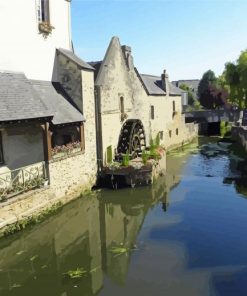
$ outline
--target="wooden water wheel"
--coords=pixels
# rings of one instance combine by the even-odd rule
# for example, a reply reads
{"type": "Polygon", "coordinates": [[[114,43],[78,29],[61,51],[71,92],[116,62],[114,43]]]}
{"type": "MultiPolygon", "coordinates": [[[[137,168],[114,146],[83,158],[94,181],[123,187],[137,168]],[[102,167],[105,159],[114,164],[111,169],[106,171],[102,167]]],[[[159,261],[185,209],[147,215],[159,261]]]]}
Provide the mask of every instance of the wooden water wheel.
{"type": "Polygon", "coordinates": [[[146,148],[146,141],[144,129],[143,125],[141,121],[136,119],[130,119],[126,121],[122,127],[119,138],[117,150],[118,154],[124,154],[128,153],[130,154],[132,158],[134,158],[138,156],[141,156],[142,151],[146,148]]]}

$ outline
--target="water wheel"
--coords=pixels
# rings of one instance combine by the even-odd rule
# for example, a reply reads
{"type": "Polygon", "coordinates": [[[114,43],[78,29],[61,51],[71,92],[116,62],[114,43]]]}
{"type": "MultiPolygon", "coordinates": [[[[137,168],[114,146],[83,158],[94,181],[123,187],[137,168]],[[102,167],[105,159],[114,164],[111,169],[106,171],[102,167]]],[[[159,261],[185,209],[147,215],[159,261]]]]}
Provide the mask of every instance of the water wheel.
{"type": "Polygon", "coordinates": [[[134,158],[138,156],[141,156],[142,151],[146,148],[146,141],[144,129],[143,125],[141,121],[136,119],[131,119],[126,121],[122,127],[121,132],[119,138],[117,150],[118,154],[124,154],[128,153],[130,154],[132,158],[134,158]]]}

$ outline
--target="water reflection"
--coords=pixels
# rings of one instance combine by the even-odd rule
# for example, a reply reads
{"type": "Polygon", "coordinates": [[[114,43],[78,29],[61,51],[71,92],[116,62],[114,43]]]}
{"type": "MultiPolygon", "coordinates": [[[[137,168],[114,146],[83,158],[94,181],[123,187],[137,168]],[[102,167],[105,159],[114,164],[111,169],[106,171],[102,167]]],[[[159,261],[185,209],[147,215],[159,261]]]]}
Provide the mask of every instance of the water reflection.
{"type": "Polygon", "coordinates": [[[118,285],[124,285],[131,256],[134,251],[138,234],[148,211],[160,200],[167,204],[167,195],[165,191],[165,180],[161,177],[153,187],[132,190],[106,191],[99,193],[94,197],[78,200],[66,206],[60,213],[30,230],[1,241],[0,250],[0,295],[31,295],[35,289],[35,295],[96,295],[103,288],[103,273],[118,285]],[[66,280],[63,275],[70,270],[75,270],[79,267],[86,270],[87,274],[79,280],[66,280]],[[112,251],[117,247],[128,250],[123,254],[117,254],[112,251]]]}
{"type": "Polygon", "coordinates": [[[78,200],[66,206],[55,216],[29,230],[0,241],[0,295],[7,296],[51,295],[58,296],[83,295],[115,295],[194,295],[247,295],[247,286],[245,282],[247,266],[247,241],[245,233],[245,226],[247,222],[247,205],[245,199],[236,197],[242,196],[246,183],[244,171],[240,169],[238,156],[230,146],[225,144],[216,144],[217,138],[210,143],[204,139],[179,152],[174,152],[169,155],[167,161],[167,175],[158,179],[154,186],[116,191],[106,190],[99,192],[95,196],[78,200]],[[81,279],[67,279],[64,274],[82,267],[85,272],[81,279]],[[217,150],[217,153],[209,153],[217,150]]]}

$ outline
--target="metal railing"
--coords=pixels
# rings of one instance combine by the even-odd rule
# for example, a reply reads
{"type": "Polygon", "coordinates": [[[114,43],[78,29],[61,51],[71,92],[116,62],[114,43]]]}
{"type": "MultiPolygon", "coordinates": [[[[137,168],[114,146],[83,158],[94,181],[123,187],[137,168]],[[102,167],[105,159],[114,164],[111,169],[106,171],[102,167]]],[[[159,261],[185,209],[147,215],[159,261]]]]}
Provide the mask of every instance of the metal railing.
{"type": "Polygon", "coordinates": [[[6,172],[0,174],[0,202],[24,192],[28,191],[35,188],[42,187],[47,180],[47,174],[45,161],[28,166],[19,168],[14,170],[10,170],[6,172]]]}

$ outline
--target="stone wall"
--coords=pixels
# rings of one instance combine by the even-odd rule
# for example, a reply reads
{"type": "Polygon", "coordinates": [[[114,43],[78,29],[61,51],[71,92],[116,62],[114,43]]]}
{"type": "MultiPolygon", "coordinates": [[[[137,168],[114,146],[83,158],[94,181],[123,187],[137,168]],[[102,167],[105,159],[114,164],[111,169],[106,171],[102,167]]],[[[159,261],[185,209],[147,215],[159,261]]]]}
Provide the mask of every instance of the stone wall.
{"type": "Polygon", "coordinates": [[[58,59],[59,69],[58,73],[59,81],[84,116],[86,120],[84,124],[84,132],[85,150],[83,154],[81,153],[49,164],[50,173],[51,187],[54,188],[57,196],[61,196],[72,189],[80,185],[87,186],[92,186],[96,179],[97,170],[96,149],[95,109],[94,88],[94,71],[80,70],[77,65],[69,60],[61,54],[59,54],[58,59]]]}
{"type": "Polygon", "coordinates": [[[240,143],[247,153],[247,127],[245,126],[233,126],[232,129],[231,134],[232,132],[232,138],[240,143]]]}
{"type": "Polygon", "coordinates": [[[62,54],[57,52],[57,60],[58,76],[58,80],[61,84],[70,97],[79,109],[80,110],[82,111],[82,86],[81,71],[79,70],[77,65],[62,54]]]}
{"type": "Polygon", "coordinates": [[[182,119],[175,119],[175,121],[169,125],[168,124],[168,129],[167,129],[165,138],[166,138],[165,144],[165,148],[168,150],[172,149],[190,142],[191,141],[198,136],[198,124],[193,123],[189,123],[185,124],[182,119]]]}
{"type": "Polygon", "coordinates": [[[55,197],[61,197],[69,193],[80,186],[84,186],[90,189],[94,185],[96,178],[96,170],[95,166],[96,160],[94,156],[94,158],[90,157],[88,151],[87,153],[80,152],[75,155],[56,160],[50,162],[49,166],[50,186],[54,193],[55,197]]]}

